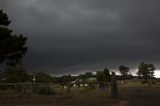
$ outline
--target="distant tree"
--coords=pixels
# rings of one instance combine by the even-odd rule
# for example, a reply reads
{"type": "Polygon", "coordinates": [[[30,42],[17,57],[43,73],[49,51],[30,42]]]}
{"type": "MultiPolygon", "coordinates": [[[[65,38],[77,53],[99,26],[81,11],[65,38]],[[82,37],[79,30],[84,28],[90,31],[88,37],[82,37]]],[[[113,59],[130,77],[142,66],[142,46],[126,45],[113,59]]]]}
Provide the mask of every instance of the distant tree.
{"type": "Polygon", "coordinates": [[[93,77],[93,73],[91,72],[86,72],[85,74],[86,78],[88,78],[93,77]]]}
{"type": "Polygon", "coordinates": [[[6,82],[15,83],[30,82],[31,81],[31,77],[26,71],[23,66],[19,65],[15,65],[17,66],[12,67],[14,66],[8,66],[7,70],[4,72],[3,80],[4,79],[3,81],[6,82]]]}
{"type": "Polygon", "coordinates": [[[86,72],[85,74],[81,74],[77,76],[76,81],[78,83],[83,82],[83,83],[87,82],[88,79],[91,78],[95,77],[95,74],[94,76],[92,72],[86,72]]]}
{"type": "Polygon", "coordinates": [[[98,82],[102,83],[106,82],[105,73],[104,75],[103,71],[97,71],[96,75],[98,76],[96,78],[98,82]]]}
{"type": "Polygon", "coordinates": [[[137,74],[140,79],[142,76],[141,72],[139,71],[135,74],[137,74]]]}
{"type": "Polygon", "coordinates": [[[39,73],[33,73],[32,78],[32,80],[35,76],[35,82],[38,83],[51,83],[55,81],[53,77],[48,74],[41,72],[37,72],[39,73]]]}
{"type": "Polygon", "coordinates": [[[134,77],[129,71],[129,76],[128,77],[129,79],[133,79],[134,77]]]}
{"type": "Polygon", "coordinates": [[[1,10],[0,11],[0,64],[4,62],[5,61],[6,61],[8,65],[16,65],[17,63],[20,64],[21,62],[21,60],[23,56],[27,51],[26,43],[27,39],[26,37],[23,37],[23,35],[19,35],[13,34],[13,31],[12,30],[8,28],[8,24],[9,25],[11,21],[8,18],[7,14],[5,13],[1,10]]]}
{"type": "Polygon", "coordinates": [[[152,64],[146,64],[143,62],[141,62],[138,67],[138,72],[137,73],[140,77],[141,75],[143,79],[147,79],[153,77],[154,77],[154,72],[156,69],[154,65],[152,64]]]}
{"type": "Polygon", "coordinates": [[[83,83],[86,82],[87,78],[87,75],[83,74],[80,74],[78,77],[77,81],[75,81],[79,83],[80,81],[81,79],[83,83]]]}
{"type": "Polygon", "coordinates": [[[110,82],[110,72],[108,68],[106,68],[102,71],[97,71],[96,76],[97,81],[100,82],[110,82]]]}
{"type": "Polygon", "coordinates": [[[69,73],[69,75],[64,75],[60,77],[61,81],[61,83],[67,84],[72,81],[72,77],[69,73]]]}
{"type": "Polygon", "coordinates": [[[128,76],[129,74],[129,68],[125,66],[121,65],[119,67],[120,74],[123,76],[128,76]]]}
{"type": "Polygon", "coordinates": [[[101,90],[102,88],[102,90],[107,88],[108,84],[109,81],[110,83],[110,72],[108,68],[106,68],[102,71],[97,71],[96,76],[96,80],[100,83],[99,86],[101,90]]]}
{"type": "Polygon", "coordinates": [[[105,78],[105,80],[108,82],[110,82],[110,78],[111,78],[110,72],[108,68],[105,68],[103,74],[104,72],[105,78]]]}

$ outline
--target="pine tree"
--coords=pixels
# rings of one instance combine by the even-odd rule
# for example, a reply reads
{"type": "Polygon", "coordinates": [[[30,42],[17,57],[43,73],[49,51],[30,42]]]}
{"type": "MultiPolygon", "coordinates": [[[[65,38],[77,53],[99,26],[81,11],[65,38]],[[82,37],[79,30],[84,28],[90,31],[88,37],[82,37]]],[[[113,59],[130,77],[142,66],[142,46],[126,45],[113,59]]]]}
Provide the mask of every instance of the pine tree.
{"type": "Polygon", "coordinates": [[[13,65],[20,64],[21,62],[21,60],[23,56],[27,51],[26,43],[27,39],[27,38],[22,35],[17,35],[12,33],[14,32],[7,26],[9,26],[11,22],[8,17],[6,13],[3,12],[3,10],[0,10],[0,64],[4,62],[5,60],[8,66],[9,65],[13,65]]]}

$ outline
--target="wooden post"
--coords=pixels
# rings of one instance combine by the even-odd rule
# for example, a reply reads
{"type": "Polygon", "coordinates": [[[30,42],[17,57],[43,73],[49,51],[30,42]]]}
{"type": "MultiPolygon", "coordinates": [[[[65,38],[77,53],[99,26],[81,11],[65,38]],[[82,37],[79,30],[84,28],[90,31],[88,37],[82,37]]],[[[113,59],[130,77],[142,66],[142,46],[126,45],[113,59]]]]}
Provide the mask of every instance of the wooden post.
{"type": "Polygon", "coordinates": [[[114,98],[118,96],[117,87],[117,82],[115,72],[112,72],[111,85],[111,97],[113,97],[114,98]]]}
{"type": "Polygon", "coordinates": [[[69,81],[67,89],[67,94],[69,95],[71,91],[71,83],[69,81]]]}

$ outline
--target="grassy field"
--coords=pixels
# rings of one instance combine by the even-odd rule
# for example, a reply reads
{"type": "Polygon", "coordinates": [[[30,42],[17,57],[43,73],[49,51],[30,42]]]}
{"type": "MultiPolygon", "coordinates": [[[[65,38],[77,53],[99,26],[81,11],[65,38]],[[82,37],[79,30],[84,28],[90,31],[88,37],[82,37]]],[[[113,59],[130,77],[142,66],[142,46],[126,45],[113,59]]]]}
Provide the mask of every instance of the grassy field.
{"type": "Polygon", "coordinates": [[[118,92],[119,96],[116,98],[111,98],[110,93],[110,89],[106,90],[99,90],[98,87],[94,89],[88,88],[72,88],[70,94],[67,93],[67,89],[58,88],[54,88],[54,94],[52,95],[38,95],[25,92],[22,92],[18,93],[14,91],[10,90],[6,91],[0,91],[0,106],[93,106],[91,105],[98,106],[159,106],[160,104],[160,86],[158,85],[141,85],[143,86],[138,85],[136,88],[135,84],[136,83],[128,85],[126,82],[126,84],[120,85],[118,87],[118,92]]]}

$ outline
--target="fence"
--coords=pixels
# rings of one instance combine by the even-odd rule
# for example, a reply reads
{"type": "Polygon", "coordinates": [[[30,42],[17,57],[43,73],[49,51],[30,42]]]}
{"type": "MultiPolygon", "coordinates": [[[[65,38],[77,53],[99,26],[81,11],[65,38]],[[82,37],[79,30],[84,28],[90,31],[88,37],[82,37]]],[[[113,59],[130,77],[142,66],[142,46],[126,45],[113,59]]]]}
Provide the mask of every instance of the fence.
{"type": "Polygon", "coordinates": [[[160,88],[160,81],[156,80],[145,81],[137,79],[127,80],[116,80],[116,76],[113,74],[112,73],[112,78],[111,83],[78,83],[70,83],[66,84],[62,83],[0,83],[0,90],[14,90],[19,92],[22,91],[28,93],[37,94],[35,93],[42,94],[51,94],[56,92],[52,90],[58,89],[56,90],[66,90],[64,91],[68,94],[72,92],[73,88],[77,88],[77,89],[81,88],[88,89],[98,89],[109,92],[112,97],[116,97],[121,90],[126,89],[134,89],[138,88],[141,89],[148,88],[152,90],[152,88],[160,88]]]}

